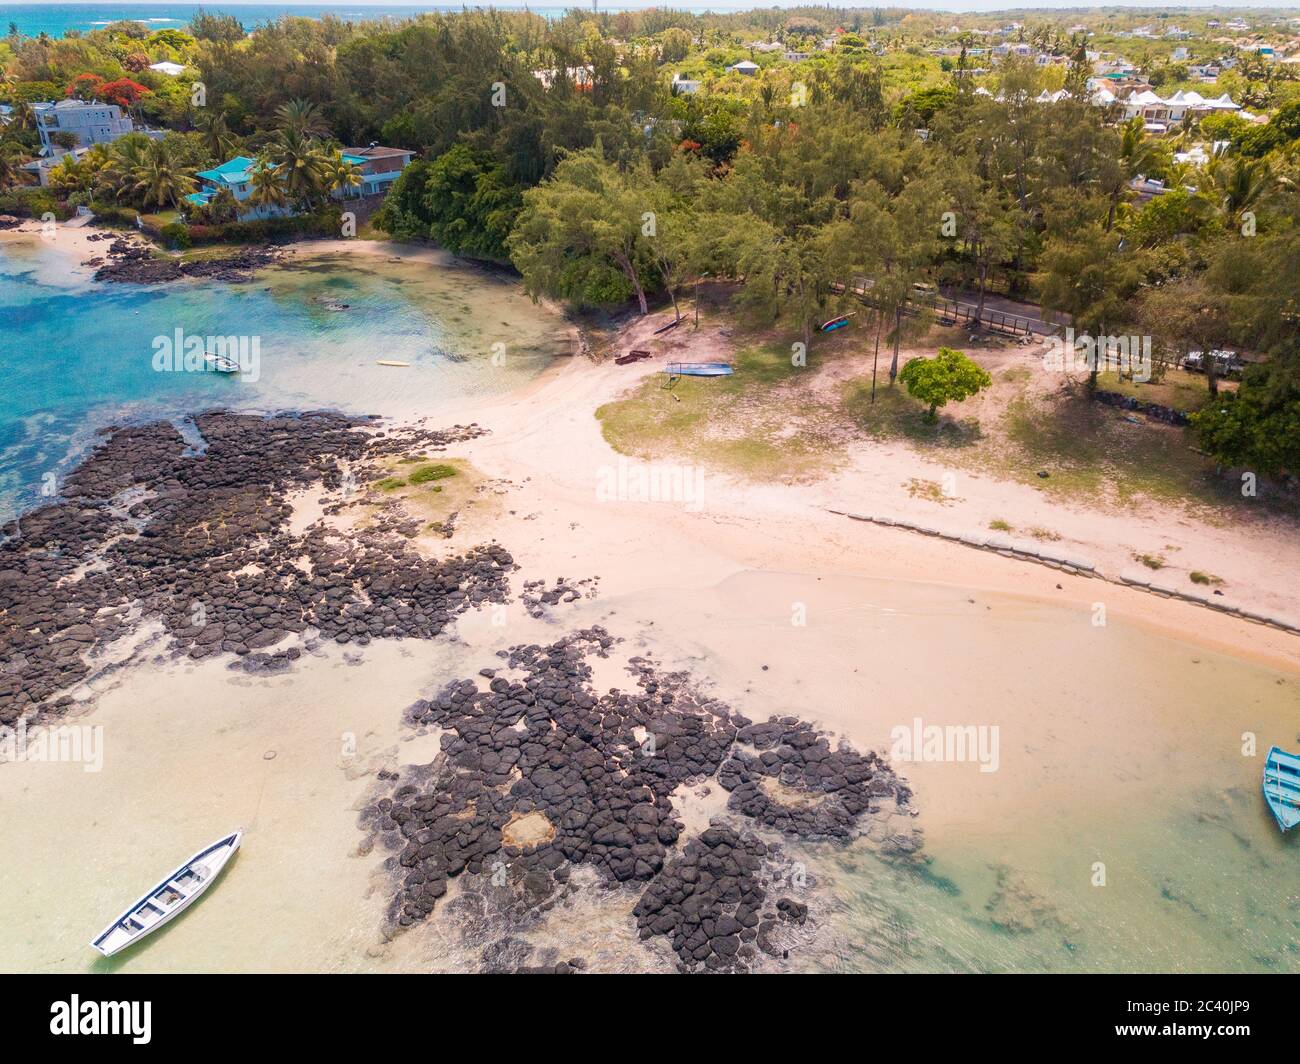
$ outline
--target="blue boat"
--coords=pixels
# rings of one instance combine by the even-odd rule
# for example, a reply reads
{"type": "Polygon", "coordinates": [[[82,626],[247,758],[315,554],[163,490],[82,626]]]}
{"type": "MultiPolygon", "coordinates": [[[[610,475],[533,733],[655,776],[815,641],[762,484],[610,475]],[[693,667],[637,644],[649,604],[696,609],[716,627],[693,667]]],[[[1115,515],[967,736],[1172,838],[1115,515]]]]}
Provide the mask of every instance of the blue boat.
{"type": "Polygon", "coordinates": [[[1300,823],[1300,757],[1273,745],[1266,758],[1262,786],[1264,797],[1282,831],[1286,832],[1300,823]]]}
{"type": "Polygon", "coordinates": [[[663,371],[671,376],[687,376],[712,377],[732,375],[735,369],[730,363],[714,362],[688,363],[674,362],[668,364],[667,368],[663,371]]]}
{"type": "Polygon", "coordinates": [[[835,331],[848,325],[851,314],[847,314],[828,320],[819,326],[819,331],[824,332],[835,331]]]}

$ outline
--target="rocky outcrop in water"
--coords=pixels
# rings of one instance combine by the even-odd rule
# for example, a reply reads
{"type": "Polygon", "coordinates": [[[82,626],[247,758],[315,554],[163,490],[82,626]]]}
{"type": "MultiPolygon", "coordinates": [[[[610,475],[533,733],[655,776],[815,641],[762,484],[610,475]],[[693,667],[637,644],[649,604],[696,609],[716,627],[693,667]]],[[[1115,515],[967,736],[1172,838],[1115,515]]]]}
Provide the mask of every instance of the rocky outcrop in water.
{"type": "Polygon", "coordinates": [[[617,640],[599,626],[569,634],[549,646],[528,645],[501,652],[503,664],[452,684],[407,710],[412,725],[441,730],[442,755],[395,786],[388,781],[362,815],[362,827],[394,853],[389,864],[398,882],[389,917],[399,929],[426,919],[447,892],[449,879],[464,875],[476,880],[461,892],[491,899],[498,921],[478,920],[484,936],[515,931],[566,901],[576,867],[593,868],[607,889],[639,891],[633,912],[641,939],[666,938],[682,969],[745,970],[764,952],[785,955],[776,943],[778,924],[803,925],[809,910],[788,898],[770,907],[765,886],[779,866],[779,839],[760,839],[758,830],[806,838],[846,838],[874,810],[906,806],[910,793],[874,755],[858,755],[844,746],[832,753],[822,733],[790,716],[757,725],[700,692],[687,673],[663,673],[649,660],[631,658],[629,690],[594,691],[589,656],[608,657],[617,640]],[[675,792],[714,778],[731,793],[728,806],[741,828],[717,824],[688,839],[675,792]],[[764,780],[779,781],[780,790],[764,791],[764,780]]]}
{"type": "Polygon", "coordinates": [[[94,276],[96,281],[147,284],[165,283],[186,278],[202,278],[217,281],[236,282],[248,280],[256,271],[279,261],[282,253],[277,247],[243,247],[222,258],[189,260],[168,256],[159,257],[152,245],[137,243],[118,236],[107,250],[111,261],[98,267],[94,276]]]}
{"type": "Polygon", "coordinates": [[[251,672],[282,668],[298,656],[301,635],[361,645],[377,637],[432,638],[459,612],[483,601],[505,601],[513,558],[494,543],[436,562],[417,554],[405,538],[381,526],[337,536],[319,523],[295,535],[286,493],[319,482],[337,491],[346,472],[363,483],[376,472],[373,461],[417,446],[432,450],[478,434],[472,425],[439,432],[376,434],[370,421],[330,413],[269,417],[212,412],[193,419],[203,449],[196,452],[176,426],[163,422],[116,430],[62,484],[62,498],[0,528],[0,724],[13,724],[22,714],[59,712],[70,704],[67,689],[92,675],[94,654],[151,618],[160,621],[178,650],[196,659],[231,653],[251,672]]]}

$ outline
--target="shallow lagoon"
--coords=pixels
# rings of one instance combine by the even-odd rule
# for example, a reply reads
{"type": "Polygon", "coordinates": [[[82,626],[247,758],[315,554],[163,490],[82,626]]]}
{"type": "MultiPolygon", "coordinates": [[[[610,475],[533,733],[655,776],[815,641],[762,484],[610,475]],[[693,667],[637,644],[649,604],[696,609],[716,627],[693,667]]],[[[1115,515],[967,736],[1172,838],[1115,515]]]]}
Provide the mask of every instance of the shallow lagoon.
{"type": "Polygon", "coordinates": [[[73,259],[31,238],[0,240],[0,360],[5,385],[0,391],[0,521],[39,500],[45,475],[66,472],[104,426],[223,407],[261,411],[330,408],[407,417],[446,412],[457,400],[502,394],[532,378],[572,345],[559,318],[536,306],[513,283],[476,270],[421,261],[390,262],[379,256],[321,255],[262,271],[252,282],[234,285],[187,281],[163,286],[97,284],[69,273],[73,259]],[[204,372],[158,372],[154,367],[156,337],[174,337],[179,328],[185,336],[255,336],[260,355],[256,380],[204,372]],[[407,368],[378,366],[381,359],[410,362],[407,368]]]}

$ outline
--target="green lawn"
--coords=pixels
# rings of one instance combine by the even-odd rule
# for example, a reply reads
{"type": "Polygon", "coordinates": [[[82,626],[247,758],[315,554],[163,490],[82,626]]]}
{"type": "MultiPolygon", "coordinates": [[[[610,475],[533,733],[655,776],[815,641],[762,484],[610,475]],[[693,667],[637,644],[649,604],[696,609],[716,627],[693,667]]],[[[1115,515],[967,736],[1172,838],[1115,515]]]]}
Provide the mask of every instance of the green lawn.
{"type": "Polygon", "coordinates": [[[606,440],[619,452],[648,460],[672,455],[763,479],[799,480],[826,467],[834,459],[834,449],[817,425],[817,404],[799,388],[801,374],[811,373],[817,359],[811,356],[809,369],[791,365],[788,345],[742,347],[735,356],[736,373],[728,378],[681,378],[672,389],[665,389],[666,375],[657,373],[645,379],[628,396],[600,407],[596,413],[606,440]]]}
{"type": "MultiPolygon", "coordinates": [[[[1152,423],[1089,399],[1082,388],[1046,396],[1029,391],[1034,379],[1023,367],[1009,367],[995,376],[993,403],[981,406],[982,421],[964,404],[951,404],[933,425],[924,419],[924,406],[910,397],[902,385],[888,386],[887,361],[882,359],[875,400],[871,401],[870,360],[846,347],[819,346],[806,369],[791,366],[787,345],[753,343],[738,350],[735,375],[725,378],[682,378],[672,391],[663,389],[664,374],[649,376],[624,397],[597,410],[605,438],[618,452],[645,459],[673,458],[702,462],[753,479],[793,481],[810,479],[836,469],[852,440],[905,440],[935,461],[1030,485],[1052,496],[1091,505],[1129,507],[1143,500],[1189,505],[1210,521],[1227,521],[1239,507],[1258,508],[1217,475],[1213,463],[1195,451],[1190,431],[1152,423]],[[855,373],[846,379],[813,381],[823,360],[856,357],[855,373]]],[[[1126,384],[1147,398],[1168,402],[1176,391],[1190,396],[1198,378],[1172,371],[1163,386],[1126,384]]]]}
{"type": "MultiPolygon", "coordinates": [[[[1121,378],[1113,372],[1099,374],[1098,385],[1103,390],[1115,392],[1146,402],[1152,402],[1186,413],[1198,410],[1208,397],[1208,390],[1205,376],[1186,372],[1180,369],[1169,369],[1159,383],[1154,381],[1139,383],[1121,378]]],[[[1237,385],[1230,381],[1219,381],[1220,389],[1233,390],[1237,385]]]]}

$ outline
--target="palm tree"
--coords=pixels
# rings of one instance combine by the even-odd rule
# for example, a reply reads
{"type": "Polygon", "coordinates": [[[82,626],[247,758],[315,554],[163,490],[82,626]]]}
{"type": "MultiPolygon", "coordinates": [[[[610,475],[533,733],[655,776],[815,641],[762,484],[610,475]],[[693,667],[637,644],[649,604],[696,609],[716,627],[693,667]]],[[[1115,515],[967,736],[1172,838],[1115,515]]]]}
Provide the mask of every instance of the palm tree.
{"type": "Polygon", "coordinates": [[[21,168],[28,159],[28,155],[17,140],[2,140],[0,144],[0,190],[9,189],[24,182],[26,174],[21,168]]]}
{"type": "Polygon", "coordinates": [[[248,200],[256,207],[269,210],[287,208],[289,201],[289,197],[281,170],[264,155],[257,160],[251,174],[252,191],[248,200]]]}
{"type": "Polygon", "coordinates": [[[322,166],[322,173],[325,189],[331,193],[337,191],[346,192],[361,185],[363,180],[360,168],[344,158],[341,151],[337,150],[325,159],[322,166]]]}
{"type": "Polygon", "coordinates": [[[1205,179],[1201,192],[1227,227],[1240,226],[1244,213],[1252,212],[1267,201],[1274,192],[1276,182],[1266,159],[1249,160],[1241,157],[1224,158],[1220,157],[1211,162],[1205,171],[1205,179]]]}
{"type": "Polygon", "coordinates": [[[50,187],[69,193],[87,191],[93,186],[98,175],[92,165],[78,159],[74,152],[68,152],[61,159],[58,165],[50,169],[47,180],[50,187]]]}
{"type": "Polygon", "coordinates": [[[36,129],[36,113],[30,102],[20,101],[14,104],[6,127],[8,131],[24,131],[36,129]]]}
{"type": "Polygon", "coordinates": [[[195,182],[193,175],[175,161],[173,155],[161,141],[152,141],[145,153],[143,161],[132,173],[133,192],[145,209],[156,205],[159,209],[178,206],[182,198],[194,190],[195,182]]]}
{"type": "Polygon", "coordinates": [[[207,214],[213,223],[220,224],[237,221],[239,214],[239,205],[232,191],[226,187],[221,187],[207,203],[207,214]]]}
{"type": "Polygon", "coordinates": [[[228,126],[224,112],[204,112],[197,121],[198,130],[202,134],[204,146],[218,164],[234,156],[238,146],[238,139],[228,126]]]}
{"type": "Polygon", "coordinates": [[[282,132],[295,131],[302,136],[310,138],[328,135],[330,131],[329,127],[318,106],[312,102],[295,99],[280,106],[276,112],[278,127],[282,132]]]}
{"type": "Polygon", "coordinates": [[[290,200],[296,204],[313,205],[323,197],[327,186],[324,171],[325,158],[317,142],[291,126],[280,132],[276,140],[269,145],[266,153],[267,157],[280,173],[280,179],[290,200]]]}
{"type": "Polygon", "coordinates": [[[134,202],[136,175],[145,162],[148,140],[140,135],[130,134],[114,142],[105,165],[100,171],[97,185],[100,190],[118,202],[134,202]]]}
{"type": "Polygon", "coordinates": [[[1110,203],[1105,231],[1111,231],[1124,193],[1128,186],[1128,182],[1139,175],[1150,176],[1157,170],[1162,170],[1165,161],[1163,148],[1145,134],[1143,118],[1136,116],[1123,125],[1118,156],[1118,166],[1112,168],[1105,181],[1105,186],[1110,195],[1110,203]]]}

